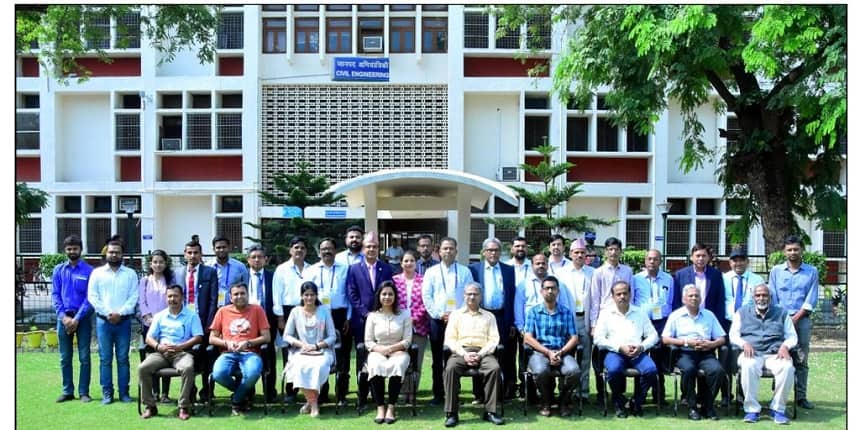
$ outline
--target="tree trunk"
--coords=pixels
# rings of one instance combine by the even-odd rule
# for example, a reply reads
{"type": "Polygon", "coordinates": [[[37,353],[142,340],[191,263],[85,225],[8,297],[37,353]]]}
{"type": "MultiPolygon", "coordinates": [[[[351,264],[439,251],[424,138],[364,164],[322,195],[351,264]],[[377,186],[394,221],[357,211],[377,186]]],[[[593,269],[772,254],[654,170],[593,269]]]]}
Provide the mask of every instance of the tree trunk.
{"type": "Polygon", "coordinates": [[[757,153],[757,168],[747,170],[745,174],[752,198],[757,202],[760,209],[759,215],[765,241],[765,250],[768,255],[773,252],[782,249],[784,237],[792,233],[794,224],[793,219],[792,205],[789,199],[784,178],[785,159],[784,152],[780,154],[768,153],[757,153]]]}

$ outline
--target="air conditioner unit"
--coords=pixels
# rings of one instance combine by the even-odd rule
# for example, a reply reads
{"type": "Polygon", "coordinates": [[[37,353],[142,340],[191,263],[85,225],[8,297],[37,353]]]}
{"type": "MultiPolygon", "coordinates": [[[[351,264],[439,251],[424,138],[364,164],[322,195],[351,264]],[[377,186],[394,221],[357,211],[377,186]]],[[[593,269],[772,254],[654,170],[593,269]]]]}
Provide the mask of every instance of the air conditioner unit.
{"type": "Polygon", "coordinates": [[[181,149],[181,138],[161,138],[161,150],[170,151],[177,151],[181,149]]]}
{"type": "Polygon", "coordinates": [[[366,36],[362,38],[362,48],[363,52],[383,52],[383,36],[366,36]]]}
{"type": "Polygon", "coordinates": [[[514,166],[510,166],[506,167],[500,167],[500,180],[507,182],[513,182],[518,181],[519,177],[518,172],[518,168],[514,166]]]}

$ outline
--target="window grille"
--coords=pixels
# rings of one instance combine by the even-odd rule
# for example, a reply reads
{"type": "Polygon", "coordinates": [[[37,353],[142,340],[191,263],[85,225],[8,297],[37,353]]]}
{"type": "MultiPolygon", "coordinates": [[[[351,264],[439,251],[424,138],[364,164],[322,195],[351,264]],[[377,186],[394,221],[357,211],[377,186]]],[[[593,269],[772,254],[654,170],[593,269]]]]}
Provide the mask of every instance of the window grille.
{"type": "Polygon", "coordinates": [[[719,243],[720,233],[719,229],[720,225],[720,220],[697,220],[696,225],[696,242],[704,244],[716,252],[719,250],[719,243]]]}
{"type": "Polygon", "coordinates": [[[128,241],[128,222],[127,218],[117,218],[117,233],[122,237],[124,245],[124,254],[141,254],[141,241],[140,230],[137,226],[139,219],[134,217],[132,229],[134,236],[130,244],[128,241]]]}
{"type": "Polygon", "coordinates": [[[211,149],[211,114],[187,114],[187,120],[186,137],[187,149],[194,150],[206,150],[211,149]]]}
{"type": "Polygon", "coordinates": [[[239,13],[228,13],[222,15],[222,20],[218,28],[218,49],[243,49],[243,14],[239,13]]]}
{"type": "Polygon", "coordinates": [[[216,234],[227,237],[231,245],[231,252],[241,252],[242,244],[242,217],[216,217],[216,234]]]}
{"type": "Polygon", "coordinates": [[[18,250],[22,253],[42,253],[41,229],[42,227],[42,222],[41,218],[31,217],[22,224],[18,226],[18,250]]]}
{"type": "Polygon", "coordinates": [[[618,130],[616,126],[612,124],[609,118],[604,118],[597,118],[597,151],[613,152],[618,151],[618,130]]]}
{"type": "Polygon", "coordinates": [[[465,48],[488,48],[488,34],[489,30],[488,23],[488,15],[481,12],[474,12],[472,13],[465,13],[464,20],[464,44],[465,48]]]}
{"type": "MultiPolygon", "coordinates": [[[[496,49],[520,49],[520,28],[518,27],[513,29],[506,29],[505,35],[501,37],[496,37],[496,49]]],[[[497,16],[497,29],[502,28],[499,22],[500,18],[497,16]]]]}
{"type": "Polygon", "coordinates": [[[77,218],[57,218],[57,252],[63,254],[64,250],[63,242],[65,238],[74,234],[81,238],[81,219],[77,218]]]}
{"type": "Polygon", "coordinates": [[[132,12],[118,18],[117,35],[117,40],[118,44],[127,43],[126,48],[136,49],[140,47],[140,14],[137,12],[132,12]]]}
{"type": "Polygon", "coordinates": [[[21,150],[38,150],[40,147],[39,141],[40,129],[40,120],[39,113],[16,113],[16,149],[21,150]]]}
{"type": "Polygon", "coordinates": [[[551,16],[547,14],[542,14],[533,17],[527,21],[527,26],[528,30],[527,37],[527,49],[533,49],[547,50],[551,49],[551,41],[552,25],[551,16]]]}
{"type": "Polygon", "coordinates": [[[644,251],[650,247],[650,230],[651,220],[643,219],[628,219],[626,223],[626,237],[625,244],[629,247],[633,247],[644,251]]]}
{"type": "Polygon", "coordinates": [[[242,114],[238,113],[223,113],[218,115],[218,149],[242,149],[242,114]]]}
{"type": "Polygon", "coordinates": [[[666,249],[666,254],[676,256],[688,254],[690,246],[689,239],[690,220],[667,220],[666,249]]]}
{"type": "Polygon", "coordinates": [[[110,16],[93,16],[89,21],[87,27],[87,48],[92,49],[110,49],[110,16]]]}
{"type": "Polygon", "coordinates": [[[140,114],[116,114],[115,118],[116,150],[140,150],[140,114]]]}
{"type": "Polygon", "coordinates": [[[824,230],[823,235],[823,251],[826,257],[844,257],[847,255],[846,246],[846,238],[845,231],[840,231],[824,230]]]}

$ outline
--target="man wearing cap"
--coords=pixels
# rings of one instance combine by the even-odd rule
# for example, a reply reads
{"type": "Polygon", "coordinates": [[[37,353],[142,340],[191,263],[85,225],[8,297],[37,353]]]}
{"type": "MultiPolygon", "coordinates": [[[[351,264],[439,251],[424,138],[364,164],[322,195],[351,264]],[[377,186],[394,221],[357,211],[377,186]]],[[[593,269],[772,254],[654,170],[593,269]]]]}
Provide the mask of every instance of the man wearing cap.
{"type": "Polygon", "coordinates": [[[590,283],[595,269],[585,264],[587,245],[583,239],[579,238],[571,242],[568,255],[571,262],[567,270],[559,274],[564,280],[573,299],[573,308],[576,331],[579,335],[579,342],[582,346],[583,352],[579,385],[578,389],[574,390],[573,395],[587,401],[589,394],[590,373],[589,368],[591,361],[591,352],[592,344],[590,334],[589,314],[591,297],[590,292],[590,283]]]}
{"type": "Polygon", "coordinates": [[[751,270],[748,270],[749,261],[747,253],[747,249],[743,246],[735,246],[730,253],[730,270],[723,274],[725,293],[726,319],[731,321],[733,314],[739,310],[742,306],[753,303],[753,292],[757,286],[766,284],[763,278],[751,270]]]}

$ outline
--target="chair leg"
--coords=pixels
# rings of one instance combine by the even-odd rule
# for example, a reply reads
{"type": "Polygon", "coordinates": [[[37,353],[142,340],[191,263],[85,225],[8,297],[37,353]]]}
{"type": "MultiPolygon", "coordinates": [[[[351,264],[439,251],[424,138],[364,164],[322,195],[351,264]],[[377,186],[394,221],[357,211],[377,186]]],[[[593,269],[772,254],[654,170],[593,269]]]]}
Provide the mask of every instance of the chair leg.
{"type": "Polygon", "coordinates": [[[417,416],[417,397],[419,381],[417,372],[413,370],[410,375],[412,382],[413,392],[411,398],[411,411],[413,417],[417,416]]]}
{"type": "Polygon", "coordinates": [[[209,385],[211,392],[207,397],[206,406],[207,406],[209,417],[213,416],[214,389],[214,378],[211,373],[208,378],[209,385]]]}
{"type": "MultiPolygon", "coordinates": [[[[678,415],[679,404],[678,397],[678,390],[679,386],[678,379],[678,373],[673,371],[674,391],[673,402],[674,416],[678,415]]],[[[659,403],[659,398],[658,401],[659,403]]]]}
{"type": "MultiPolygon", "coordinates": [[[[657,399],[657,408],[656,413],[659,417],[661,410],[661,405],[662,393],[664,389],[659,382],[660,380],[658,375],[657,380],[654,387],[656,387],[656,391],[652,391],[652,395],[656,395],[657,399]]],[[[641,380],[641,375],[640,378],[641,380]]],[[[641,386],[641,381],[640,384],[641,386]]]]}
{"type": "Polygon", "coordinates": [[[264,368],[263,374],[259,381],[262,383],[264,414],[266,417],[268,414],[269,405],[268,403],[269,393],[267,390],[266,382],[268,378],[269,372],[268,370],[264,368]]]}
{"type": "Polygon", "coordinates": [[[142,401],[142,388],[139,382],[138,383],[138,392],[137,407],[138,415],[142,415],[142,407],[141,409],[142,401]]]}
{"type": "MultiPolygon", "coordinates": [[[[523,399],[522,412],[524,417],[527,416],[528,404],[528,395],[526,392],[525,395],[523,399]]],[[[525,385],[528,386],[531,375],[528,371],[524,371],[523,374],[523,379],[525,385]]]]}
{"type": "Polygon", "coordinates": [[[604,368],[603,375],[604,398],[603,413],[604,418],[607,416],[609,399],[610,399],[610,395],[608,389],[608,373],[604,368]]]}

